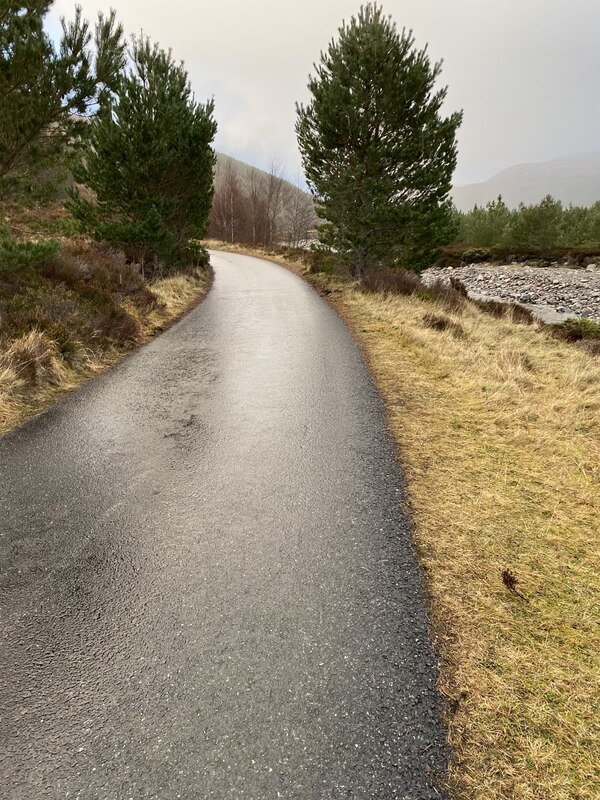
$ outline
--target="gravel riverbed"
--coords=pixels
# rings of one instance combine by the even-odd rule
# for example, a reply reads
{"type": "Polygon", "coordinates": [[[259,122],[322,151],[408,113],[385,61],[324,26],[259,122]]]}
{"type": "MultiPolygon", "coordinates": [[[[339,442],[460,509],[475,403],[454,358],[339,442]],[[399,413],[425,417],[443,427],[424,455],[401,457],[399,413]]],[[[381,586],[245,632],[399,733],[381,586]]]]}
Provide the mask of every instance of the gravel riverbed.
{"type": "Polygon", "coordinates": [[[453,268],[431,268],[422,275],[425,284],[437,279],[448,280],[452,275],[463,282],[470,296],[476,299],[493,299],[520,304],[530,308],[535,315],[545,322],[557,322],[572,317],[584,317],[600,323],[600,266],[590,265],[584,269],[561,267],[539,267],[520,265],[497,265],[482,263],[453,268]]]}

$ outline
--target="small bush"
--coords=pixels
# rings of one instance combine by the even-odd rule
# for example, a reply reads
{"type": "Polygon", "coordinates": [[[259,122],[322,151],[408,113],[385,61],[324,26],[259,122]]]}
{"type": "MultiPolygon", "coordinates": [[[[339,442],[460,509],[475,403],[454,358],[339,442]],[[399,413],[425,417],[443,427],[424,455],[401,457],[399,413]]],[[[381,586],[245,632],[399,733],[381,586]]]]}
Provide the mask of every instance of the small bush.
{"type": "Polygon", "coordinates": [[[3,236],[0,231],[0,279],[12,273],[20,272],[37,265],[42,264],[52,259],[57,255],[59,248],[58,243],[51,241],[31,242],[18,242],[7,236],[3,236]]]}
{"type": "Polygon", "coordinates": [[[468,299],[468,291],[464,283],[460,279],[455,276],[450,276],[450,286],[456,291],[464,297],[468,299]]]}
{"type": "Polygon", "coordinates": [[[207,268],[209,264],[209,254],[205,247],[197,240],[190,240],[187,245],[183,250],[183,256],[184,262],[193,267],[207,268]]]}
{"type": "Polygon", "coordinates": [[[473,263],[479,263],[489,261],[493,258],[492,254],[490,250],[483,248],[468,248],[462,252],[462,261],[473,263]]]}
{"type": "Polygon", "coordinates": [[[600,324],[592,321],[586,318],[570,318],[561,323],[551,325],[547,326],[551,335],[558,339],[561,339],[568,342],[575,342],[584,340],[589,341],[600,341],[600,324]]]}
{"type": "Polygon", "coordinates": [[[589,354],[595,356],[600,356],[600,339],[589,339],[585,340],[580,340],[577,344],[579,347],[589,354]]]}
{"type": "Polygon", "coordinates": [[[88,277],[88,271],[82,262],[66,254],[62,254],[44,262],[38,266],[38,272],[46,278],[54,282],[60,282],[65,284],[68,288],[73,288],[85,278],[88,277]]]}
{"type": "Polygon", "coordinates": [[[424,287],[419,277],[416,273],[400,268],[385,268],[377,270],[371,270],[365,273],[362,280],[362,285],[367,291],[405,295],[411,295],[417,293],[424,287]]]}
{"type": "Polygon", "coordinates": [[[531,325],[535,323],[536,319],[534,314],[530,310],[519,304],[510,304],[510,316],[513,322],[521,324],[531,325]]]}
{"type": "Polygon", "coordinates": [[[340,264],[340,257],[335,253],[323,248],[315,248],[304,254],[303,259],[307,265],[311,274],[324,273],[330,275],[339,270],[340,264]]]}

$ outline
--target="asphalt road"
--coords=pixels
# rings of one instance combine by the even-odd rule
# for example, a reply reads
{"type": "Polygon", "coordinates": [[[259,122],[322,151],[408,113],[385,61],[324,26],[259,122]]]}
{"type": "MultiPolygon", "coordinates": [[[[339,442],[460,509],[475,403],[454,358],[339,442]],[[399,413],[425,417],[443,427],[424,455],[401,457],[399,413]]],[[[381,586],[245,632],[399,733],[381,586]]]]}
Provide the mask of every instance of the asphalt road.
{"type": "Polygon", "coordinates": [[[0,440],[0,797],[9,799],[72,798],[112,800],[229,798],[323,800],[330,798],[439,798],[434,776],[445,768],[447,752],[419,572],[400,502],[402,484],[382,409],[358,349],[340,319],[310,287],[281,267],[239,255],[213,254],[216,280],[206,301],[176,326],[58,406],[0,440]]]}

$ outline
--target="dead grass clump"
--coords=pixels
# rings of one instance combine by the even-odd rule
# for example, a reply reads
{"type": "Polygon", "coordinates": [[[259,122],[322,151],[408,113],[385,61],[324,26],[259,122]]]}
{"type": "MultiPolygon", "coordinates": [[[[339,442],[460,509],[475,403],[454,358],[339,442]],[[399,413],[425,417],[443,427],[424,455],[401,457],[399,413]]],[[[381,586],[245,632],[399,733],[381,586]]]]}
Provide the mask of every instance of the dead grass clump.
{"type": "Polygon", "coordinates": [[[467,289],[465,285],[460,279],[455,276],[450,276],[449,281],[451,287],[465,298],[469,297],[467,289]]]}
{"type": "Polygon", "coordinates": [[[536,322],[534,314],[528,309],[518,304],[510,303],[504,303],[492,300],[473,300],[472,302],[482,311],[499,319],[509,319],[513,322],[521,324],[531,325],[536,322]]]}
{"type": "Polygon", "coordinates": [[[105,312],[98,315],[94,321],[94,328],[103,338],[119,344],[130,345],[141,341],[143,334],[143,329],[139,319],[128,312],[125,308],[116,305],[105,312]]]}
{"type": "Polygon", "coordinates": [[[511,304],[510,313],[510,317],[511,321],[519,324],[532,325],[536,323],[536,318],[532,311],[519,304],[511,304]]]}
{"type": "Polygon", "coordinates": [[[204,270],[198,270],[191,274],[181,274],[165,278],[152,284],[151,291],[157,303],[158,311],[166,317],[171,316],[176,316],[181,313],[193,303],[195,299],[209,288],[211,279],[209,273],[204,270]]]}
{"type": "Polygon", "coordinates": [[[38,330],[33,330],[12,342],[0,357],[0,372],[6,372],[5,383],[10,380],[11,373],[21,382],[31,387],[40,387],[47,384],[58,385],[65,376],[65,367],[56,343],[49,339],[46,334],[38,330]]]}
{"type": "Polygon", "coordinates": [[[466,302],[466,296],[460,291],[453,287],[450,283],[438,279],[428,286],[433,295],[435,300],[444,305],[447,309],[455,312],[460,311],[465,307],[466,302]]]}
{"type": "Polygon", "coordinates": [[[13,368],[9,366],[0,366],[0,406],[2,403],[2,399],[13,394],[23,386],[23,381],[17,374],[13,368]]]}
{"type": "Polygon", "coordinates": [[[579,347],[590,355],[595,356],[600,356],[600,339],[593,340],[591,339],[579,341],[577,344],[579,347]]]}
{"type": "Polygon", "coordinates": [[[406,295],[410,295],[414,293],[423,286],[418,274],[402,268],[383,268],[385,269],[370,270],[365,273],[362,280],[362,286],[367,291],[373,292],[406,295]]]}
{"type": "Polygon", "coordinates": [[[447,316],[438,314],[426,313],[423,318],[422,323],[425,327],[439,332],[448,331],[454,336],[458,338],[464,338],[465,334],[464,328],[459,324],[453,321],[447,316]]]}

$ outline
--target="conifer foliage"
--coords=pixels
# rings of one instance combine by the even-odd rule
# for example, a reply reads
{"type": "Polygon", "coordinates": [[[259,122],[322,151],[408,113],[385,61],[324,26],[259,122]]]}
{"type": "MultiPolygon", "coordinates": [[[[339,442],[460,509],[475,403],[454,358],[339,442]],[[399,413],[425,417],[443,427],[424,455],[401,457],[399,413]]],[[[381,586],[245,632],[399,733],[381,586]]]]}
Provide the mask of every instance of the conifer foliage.
{"type": "Polygon", "coordinates": [[[369,3],[339,29],[338,40],[333,40],[315,68],[317,74],[309,78],[310,103],[297,106],[296,132],[308,183],[316,199],[319,216],[326,221],[321,230],[321,239],[349,258],[358,278],[367,269],[382,263],[398,263],[418,269],[428,264],[438,246],[452,239],[453,228],[451,208],[448,198],[457,155],[456,132],[463,116],[458,112],[446,117],[440,114],[447,90],[434,88],[442,65],[430,63],[426,50],[416,50],[412,32],[400,32],[378,4],[369,3]]]}
{"type": "Polygon", "coordinates": [[[213,100],[199,105],[195,100],[183,65],[175,63],[170,54],[142,37],[133,42],[130,66],[112,97],[92,124],[87,145],[75,171],[76,180],[93,191],[94,196],[75,190],[69,207],[84,229],[95,238],[108,241],[122,248],[133,258],[147,264],[176,265],[190,257],[189,240],[202,237],[205,231],[212,200],[215,157],[212,144],[216,131],[213,100]]]}
{"type": "Polygon", "coordinates": [[[57,49],[44,31],[43,22],[53,0],[3,0],[0,6],[0,199],[34,191],[39,187],[41,173],[56,168],[85,126],[84,119],[90,115],[114,85],[124,63],[125,45],[122,28],[112,11],[107,17],[100,15],[93,34],[79,7],[72,22],[62,21],[62,36],[57,49]]]}

